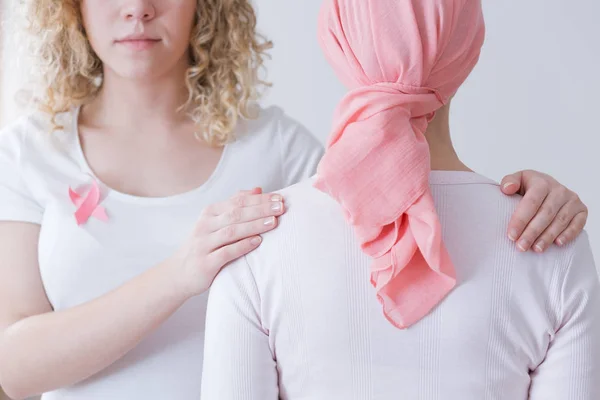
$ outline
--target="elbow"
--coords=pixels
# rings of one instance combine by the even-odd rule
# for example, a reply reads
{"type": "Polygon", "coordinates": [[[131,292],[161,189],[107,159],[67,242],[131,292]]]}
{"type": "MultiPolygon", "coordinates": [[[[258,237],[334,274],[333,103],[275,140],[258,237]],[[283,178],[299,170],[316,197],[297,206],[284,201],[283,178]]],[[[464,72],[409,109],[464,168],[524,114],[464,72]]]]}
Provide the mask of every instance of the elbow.
{"type": "MultiPolygon", "coordinates": [[[[5,340],[0,340],[0,387],[5,394],[12,400],[24,400],[40,394],[32,390],[32,379],[18,366],[21,364],[16,356],[9,349],[12,347],[5,340]]],[[[6,339],[6,330],[2,336],[2,339],[6,339]]]]}
{"type": "Polygon", "coordinates": [[[5,368],[11,368],[5,364],[7,363],[1,363],[3,364],[0,368],[0,386],[9,399],[14,400],[24,400],[29,398],[38,394],[39,393],[33,393],[27,385],[27,381],[19,378],[10,373],[10,371],[6,371],[5,368]]]}
{"type": "Polygon", "coordinates": [[[2,389],[9,399],[14,400],[25,400],[30,397],[34,395],[33,393],[27,393],[22,387],[14,386],[7,382],[2,381],[1,384],[2,389]]]}

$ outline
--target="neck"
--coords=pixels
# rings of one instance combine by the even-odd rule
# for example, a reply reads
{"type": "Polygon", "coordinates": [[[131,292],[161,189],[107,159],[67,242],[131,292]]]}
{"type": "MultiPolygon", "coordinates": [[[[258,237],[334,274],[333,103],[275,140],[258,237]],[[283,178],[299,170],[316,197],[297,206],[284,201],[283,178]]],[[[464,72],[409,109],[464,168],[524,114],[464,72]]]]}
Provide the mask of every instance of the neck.
{"type": "Polygon", "coordinates": [[[184,111],[177,111],[186,101],[188,93],[185,83],[185,74],[188,64],[183,63],[164,76],[144,80],[127,78],[120,76],[108,68],[104,68],[102,87],[97,95],[85,108],[86,120],[91,121],[95,124],[108,128],[143,134],[150,131],[169,132],[172,127],[191,122],[184,111]]]}
{"type": "Polygon", "coordinates": [[[432,170],[450,171],[464,171],[473,172],[459,158],[454,147],[451,139],[449,123],[449,106],[445,106],[436,113],[436,117],[431,121],[425,134],[426,139],[428,143],[430,152],[430,161],[432,170]]]}

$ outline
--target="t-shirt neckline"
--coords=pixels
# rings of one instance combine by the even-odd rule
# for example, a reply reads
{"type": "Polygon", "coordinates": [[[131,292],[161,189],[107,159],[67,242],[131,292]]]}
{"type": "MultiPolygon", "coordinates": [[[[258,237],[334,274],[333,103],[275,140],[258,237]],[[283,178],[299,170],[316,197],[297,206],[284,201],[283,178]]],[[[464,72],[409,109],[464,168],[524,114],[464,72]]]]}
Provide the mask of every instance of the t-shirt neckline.
{"type": "Polygon", "coordinates": [[[86,157],[82,146],[79,129],[79,119],[81,106],[77,106],[74,111],[71,128],[75,138],[76,155],[81,166],[85,173],[91,176],[106,192],[107,197],[134,203],[148,205],[161,205],[175,203],[184,203],[206,191],[211,187],[222,173],[229,158],[229,154],[231,150],[231,144],[225,145],[219,161],[217,165],[207,180],[199,186],[187,191],[167,196],[159,197],[147,197],[134,195],[122,192],[112,188],[98,178],[89,164],[86,157]]]}

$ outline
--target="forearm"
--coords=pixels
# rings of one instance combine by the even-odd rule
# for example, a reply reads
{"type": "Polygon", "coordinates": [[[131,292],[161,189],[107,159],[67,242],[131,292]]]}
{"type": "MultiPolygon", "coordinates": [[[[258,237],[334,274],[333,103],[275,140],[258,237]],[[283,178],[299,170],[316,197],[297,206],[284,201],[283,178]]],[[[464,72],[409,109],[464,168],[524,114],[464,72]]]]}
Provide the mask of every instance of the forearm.
{"type": "Polygon", "coordinates": [[[122,357],[181,306],[188,296],[179,291],[169,264],[162,264],[151,269],[117,289],[95,300],[71,309],[30,317],[7,328],[0,337],[0,383],[9,395],[19,398],[41,393],[77,383],[104,369],[122,357]]]}

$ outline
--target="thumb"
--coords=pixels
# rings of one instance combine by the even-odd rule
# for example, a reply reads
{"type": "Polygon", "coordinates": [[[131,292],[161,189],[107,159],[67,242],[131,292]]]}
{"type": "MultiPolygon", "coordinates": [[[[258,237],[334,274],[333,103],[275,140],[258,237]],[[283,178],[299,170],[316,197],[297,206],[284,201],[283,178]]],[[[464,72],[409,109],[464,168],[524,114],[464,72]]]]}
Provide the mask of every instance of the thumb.
{"type": "Polygon", "coordinates": [[[504,194],[509,195],[513,195],[519,192],[521,188],[522,176],[522,170],[513,174],[504,177],[501,182],[501,189],[504,194]]]}

